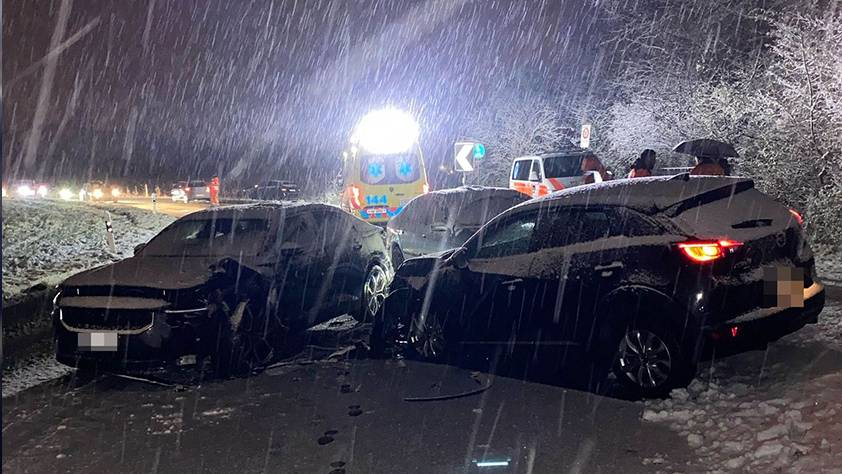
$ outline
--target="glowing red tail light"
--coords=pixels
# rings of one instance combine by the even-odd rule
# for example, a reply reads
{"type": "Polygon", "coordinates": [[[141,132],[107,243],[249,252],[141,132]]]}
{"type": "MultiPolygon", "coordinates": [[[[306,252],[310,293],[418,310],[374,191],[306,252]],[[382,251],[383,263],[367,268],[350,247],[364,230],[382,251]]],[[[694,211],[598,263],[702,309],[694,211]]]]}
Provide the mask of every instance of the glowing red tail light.
{"type": "Polygon", "coordinates": [[[804,224],[803,216],[800,213],[793,209],[789,209],[789,211],[799,224],[801,226],[805,225],[804,224]]]}
{"type": "Polygon", "coordinates": [[[187,192],[188,192],[192,189],[190,187],[186,187],[185,190],[187,192]]]}
{"type": "Polygon", "coordinates": [[[743,245],[742,242],[727,240],[720,240],[717,241],[682,242],[677,245],[687,257],[692,261],[696,263],[703,263],[715,260],[725,256],[728,249],[743,245]]]}

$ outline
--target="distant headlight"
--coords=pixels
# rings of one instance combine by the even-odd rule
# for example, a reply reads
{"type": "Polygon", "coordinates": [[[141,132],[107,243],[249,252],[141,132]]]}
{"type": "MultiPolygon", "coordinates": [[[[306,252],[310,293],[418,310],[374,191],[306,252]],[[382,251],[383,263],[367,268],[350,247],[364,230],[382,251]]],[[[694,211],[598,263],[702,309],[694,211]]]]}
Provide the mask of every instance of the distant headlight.
{"type": "Polygon", "coordinates": [[[120,194],[121,193],[119,189],[117,188],[112,188],[111,191],[111,195],[114,197],[118,197],[120,194]]]}
{"type": "Polygon", "coordinates": [[[37,189],[37,194],[41,197],[45,197],[48,193],[48,189],[46,185],[39,185],[37,189]]]}
{"type": "Polygon", "coordinates": [[[26,197],[33,196],[35,193],[30,186],[26,185],[22,185],[17,188],[17,194],[23,197],[26,197]]]}
{"type": "Polygon", "coordinates": [[[66,188],[62,188],[59,192],[59,196],[62,200],[66,200],[67,201],[71,200],[74,194],[70,189],[66,188]]]}
{"type": "Polygon", "coordinates": [[[92,194],[95,199],[100,199],[103,197],[103,193],[101,189],[94,189],[92,193],[92,194]]]}
{"type": "Polygon", "coordinates": [[[5,187],[2,187],[2,197],[6,197],[7,195],[7,191],[5,187]]]}

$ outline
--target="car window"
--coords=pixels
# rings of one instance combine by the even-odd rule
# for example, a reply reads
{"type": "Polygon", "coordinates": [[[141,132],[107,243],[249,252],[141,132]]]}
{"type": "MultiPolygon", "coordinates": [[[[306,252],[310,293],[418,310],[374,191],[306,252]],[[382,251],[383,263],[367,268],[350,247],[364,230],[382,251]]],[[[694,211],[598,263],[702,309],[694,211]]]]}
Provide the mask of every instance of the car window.
{"type": "Polygon", "coordinates": [[[582,156],[552,156],[543,158],[544,169],[548,178],[555,178],[581,176],[582,172],[581,168],[582,156]]]}
{"type": "Polygon", "coordinates": [[[548,223],[546,231],[541,231],[541,239],[537,245],[542,248],[558,247],[591,241],[607,237],[613,234],[620,235],[622,231],[614,223],[609,213],[603,210],[574,210],[551,211],[548,217],[548,223]]]}
{"type": "Polygon", "coordinates": [[[536,213],[525,213],[512,219],[508,219],[483,231],[477,238],[478,247],[475,252],[475,258],[493,258],[528,253],[531,247],[532,238],[536,223],[536,213]]]}
{"type": "Polygon", "coordinates": [[[514,162],[512,173],[512,179],[525,181],[529,179],[530,170],[531,166],[531,160],[518,160],[514,162]]]}
{"type": "Polygon", "coordinates": [[[414,182],[420,178],[420,162],[418,156],[414,153],[402,153],[400,154],[378,155],[363,155],[360,161],[360,174],[364,183],[371,184],[398,184],[414,182]]]}
{"type": "Polygon", "coordinates": [[[645,217],[638,214],[633,211],[623,209],[619,209],[614,214],[611,235],[624,235],[630,237],[657,235],[663,232],[658,225],[650,221],[645,217]]]}
{"type": "Polygon", "coordinates": [[[255,255],[261,250],[268,230],[268,221],[264,219],[209,218],[207,219],[194,219],[177,221],[152,239],[143,251],[143,256],[211,256],[234,255],[255,255]]]}

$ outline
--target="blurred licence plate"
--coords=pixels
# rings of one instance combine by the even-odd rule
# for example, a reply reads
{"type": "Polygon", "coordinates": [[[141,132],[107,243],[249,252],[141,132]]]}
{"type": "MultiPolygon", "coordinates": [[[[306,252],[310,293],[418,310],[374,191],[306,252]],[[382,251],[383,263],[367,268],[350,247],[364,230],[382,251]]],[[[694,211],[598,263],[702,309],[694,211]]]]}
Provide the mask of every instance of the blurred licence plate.
{"type": "Polygon", "coordinates": [[[79,333],[77,341],[79,350],[96,351],[117,351],[117,332],[92,332],[90,333],[79,333]]]}

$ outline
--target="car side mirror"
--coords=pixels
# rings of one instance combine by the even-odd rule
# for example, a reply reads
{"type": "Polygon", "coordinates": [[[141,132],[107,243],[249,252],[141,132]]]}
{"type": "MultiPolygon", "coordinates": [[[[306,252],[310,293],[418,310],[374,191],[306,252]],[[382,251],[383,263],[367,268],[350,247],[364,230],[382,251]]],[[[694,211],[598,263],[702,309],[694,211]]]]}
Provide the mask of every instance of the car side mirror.
{"type": "Polygon", "coordinates": [[[133,249],[133,255],[137,255],[138,254],[145,248],[146,244],[147,243],[143,243],[136,245],[133,249]]]}
{"type": "Polygon", "coordinates": [[[448,262],[455,267],[459,269],[463,269],[468,266],[467,249],[462,246],[454,251],[452,255],[449,257],[448,262]]]}

